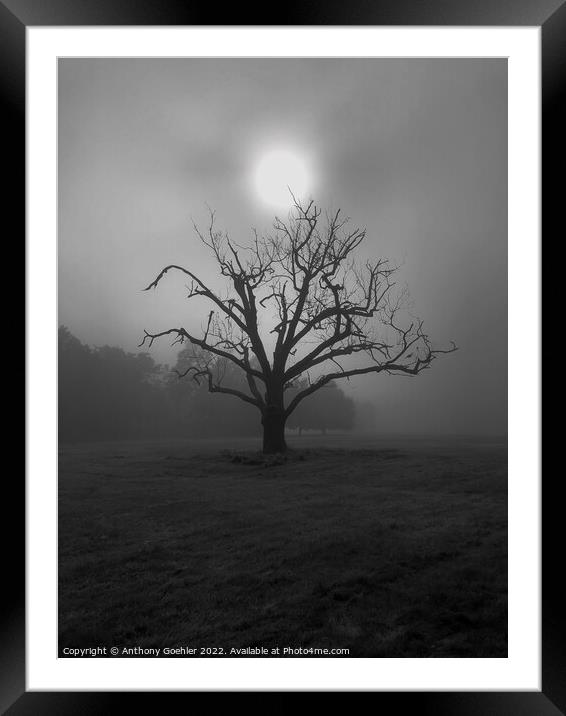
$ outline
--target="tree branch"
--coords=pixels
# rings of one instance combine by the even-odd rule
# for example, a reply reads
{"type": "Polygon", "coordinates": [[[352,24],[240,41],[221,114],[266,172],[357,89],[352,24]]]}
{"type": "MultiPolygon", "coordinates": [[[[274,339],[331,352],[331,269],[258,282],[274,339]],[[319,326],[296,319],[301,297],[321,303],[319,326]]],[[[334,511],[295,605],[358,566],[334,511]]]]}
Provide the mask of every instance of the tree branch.
{"type": "Polygon", "coordinates": [[[229,360],[235,364],[248,374],[249,374],[264,381],[263,373],[253,368],[243,360],[238,358],[230,352],[221,349],[214,345],[207,343],[205,339],[199,339],[191,335],[183,328],[174,328],[153,334],[144,329],[144,338],[138,347],[143,347],[148,340],[150,348],[156,339],[168,335],[176,335],[177,337],[173,344],[180,343],[184,343],[186,339],[191,343],[215,355],[229,360]]]}
{"type": "Polygon", "coordinates": [[[430,366],[437,354],[450,353],[457,350],[457,346],[453,343],[451,349],[430,350],[425,358],[416,360],[413,364],[408,365],[391,361],[362,368],[341,371],[327,374],[320,377],[308,387],[295,396],[286,409],[285,413],[288,417],[304,398],[318,390],[331,381],[339,379],[372,373],[386,372],[392,374],[402,374],[414,376],[430,366]]]}
{"type": "MultiPolygon", "coordinates": [[[[200,288],[197,290],[192,290],[189,294],[189,298],[196,295],[204,296],[212,301],[230,318],[237,324],[240,329],[246,332],[246,325],[233,311],[229,305],[227,305],[206,286],[195,274],[181,266],[175,265],[167,265],[157,276],[143,291],[147,291],[152,288],[156,288],[161,280],[169,270],[174,269],[179,271],[190,277],[200,288]]],[[[236,303],[233,299],[227,302],[243,313],[243,308],[236,303]]]]}

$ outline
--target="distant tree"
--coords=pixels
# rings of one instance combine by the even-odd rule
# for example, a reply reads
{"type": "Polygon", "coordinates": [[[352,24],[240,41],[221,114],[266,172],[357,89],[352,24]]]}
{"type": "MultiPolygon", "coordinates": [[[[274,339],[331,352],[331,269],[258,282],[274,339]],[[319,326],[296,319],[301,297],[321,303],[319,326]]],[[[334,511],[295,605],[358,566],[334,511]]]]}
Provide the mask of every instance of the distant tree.
{"type": "MultiPolygon", "coordinates": [[[[177,421],[182,425],[184,433],[204,437],[250,435],[258,435],[260,426],[256,411],[252,406],[241,401],[234,401],[229,395],[212,396],[208,390],[207,385],[192,380],[187,369],[197,361],[202,360],[201,349],[196,346],[190,345],[179,352],[172,376],[168,382],[168,388],[174,408],[173,411],[177,421]]],[[[245,379],[243,373],[233,363],[222,358],[218,358],[211,367],[216,380],[228,381],[235,388],[245,391],[245,379]]]]}
{"type": "Polygon", "coordinates": [[[312,201],[305,205],[296,201],[287,222],[275,217],[273,233],[264,237],[256,234],[250,246],[242,247],[215,228],[213,214],[206,234],[195,228],[201,240],[211,251],[222,277],[227,278],[228,290],[224,295],[212,290],[194,271],[178,265],[167,265],[144,290],[154,289],[170,270],[180,271],[189,278],[188,299],[203,297],[213,304],[200,338],[183,327],[172,327],[156,333],[144,332],[143,345],[163,336],[173,336],[176,342],[189,342],[204,351],[186,371],[197,382],[204,381],[210,391],[236,397],[260,410],[263,429],[263,452],[270,453],[286,451],[285,423],[303,400],[333,381],[369,373],[416,375],[428,368],[438,355],[456,350],[455,344],[446,349],[433,348],[420,319],[402,320],[403,294],[394,292],[392,277],[396,270],[383,258],[361,264],[356,261],[356,252],[365,237],[365,230],[347,228],[348,221],[338,211],[321,222],[321,211],[312,201]],[[236,365],[245,377],[246,389],[226,384],[215,366],[219,358],[236,365]],[[286,391],[303,375],[309,376],[313,370],[321,372],[291,399],[286,399],[286,391]],[[341,360],[348,356],[363,356],[367,363],[358,367],[344,366],[341,360]],[[262,326],[271,320],[268,336],[263,335],[262,326]],[[267,336],[273,337],[273,346],[268,345],[267,336]]]}
{"type": "MultiPolygon", "coordinates": [[[[354,401],[346,396],[335,382],[330,382],[319,391],[315,392],[309,400],[301,402],[289,417],[287,423],[288,428],[298,428],[300,432],[305,429],[321,430],[324,434],[329,429],[350,430],[354,427],[355,411],[354,401]]],[[[289,390],[290,397],[306,387],[305,383],[298,388],[289,390]]]]}
{"type": "Polygon", "coordinates": [[[354,427],[357,432],[368,433],[373,433],[376,429],[376,409],[373,403],[365,401],[361,401],[355,403],[355,423],[354,427]]]}
{"type": "Polygon", "coordinates": [[[165,392],[162,388],[161,369],[147,353],[132,354],[116,347],[105,346],[94,348],[82,344],[65,326],[61,326],[58,335],[59,342],[58,351],[59,437],[63,440],[84,440],[126,438],[155,436],[164,430],[169,417],[167,413],[165,392]]]}
{"type": "Polygon", "coordinates": [[[78,439],[88,432],[88,424],[90,420],[88,407],[85,406],[85,398],[88,394],[92,373],[93,360],[90,348],[82,344],[69,330],[66,326],[60,326],[58,333],[58,433],[60,439],[78,439]]]}

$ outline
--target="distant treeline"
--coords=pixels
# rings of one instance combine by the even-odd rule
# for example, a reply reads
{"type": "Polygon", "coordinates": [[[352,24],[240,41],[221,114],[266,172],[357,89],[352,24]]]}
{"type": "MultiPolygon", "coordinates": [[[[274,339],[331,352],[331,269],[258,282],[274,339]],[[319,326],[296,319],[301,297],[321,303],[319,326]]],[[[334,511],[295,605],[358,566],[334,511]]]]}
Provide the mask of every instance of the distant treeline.
{"type": "MultiPolygon", "coordinates": [[[[58,381],[59,441],[72,441],[153,438],[168,437],[200,437],[257,436],[261,435],[260,414],[256,408],[232,396],[209,393],[204,382],[198,383],[189,376],[178,378],[195,359],[195,347],[180,350],[174,369],[157,364],[147,353],[133,354],[112,346],[91,347],[80,342],[64,325],[59,330],[58,381]]],[[[373,431],[375,419],[372,405],[367,403],[358,404],[346,396],[335,383],[330,384],[304,400],[289,418],[288,428],[299,430],[346,430],[373,431]]],[[[215,370],[222,371],[224,384],[247,392],[244,378],[238,368],[226,361],[215,365],[215,370]]]]}

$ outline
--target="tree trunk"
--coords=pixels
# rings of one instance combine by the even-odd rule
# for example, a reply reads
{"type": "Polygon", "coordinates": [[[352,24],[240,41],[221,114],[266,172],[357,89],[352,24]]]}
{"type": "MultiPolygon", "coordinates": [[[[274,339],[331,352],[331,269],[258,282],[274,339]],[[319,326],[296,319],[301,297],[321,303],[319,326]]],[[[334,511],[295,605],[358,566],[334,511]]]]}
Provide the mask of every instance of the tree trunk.
{"type": "Polygon", "coordinates": [[[263,453],[267,454],[280,453],[285,452],[287,448],[285,440],[285,423],[286,421],[283,409],[270,406],[265,411],[262,416],[263,434],[263,453]]]}

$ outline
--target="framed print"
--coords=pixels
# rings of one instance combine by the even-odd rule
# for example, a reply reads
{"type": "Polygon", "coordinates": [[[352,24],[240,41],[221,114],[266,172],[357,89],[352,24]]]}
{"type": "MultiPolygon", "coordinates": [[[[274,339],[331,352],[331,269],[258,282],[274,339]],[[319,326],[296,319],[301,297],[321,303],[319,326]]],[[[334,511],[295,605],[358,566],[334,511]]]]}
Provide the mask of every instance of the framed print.
{"type": "MultiPolygon", "coordinates": [[[[540,222],[550,223],[557,186],[546,179],[556,155],[565,12],[560,3],[524,3],[507,12],[494,2],[479,8],[456,2],[447,7],[309,8],[280,19],[207,23],[207,13],[168,3],[132,10],[105,3],[4,3],[1,8],[7,128],[14,152],[13,181],[10,203],[26,216],[26,584],[5,616],[5,708],[9,714],[107,712],[128,698],[166,698],[173,692],[373,692],[381,704],[402,702],[426,713],[558,713],[566,708],[563,622],[555,571],[548,568],[559,540],[555,485],[542,486],[540,422],[540,222]]],[[[22,553],[12,581],[23,577],[22,553]]]]}

